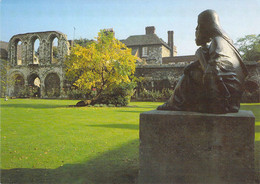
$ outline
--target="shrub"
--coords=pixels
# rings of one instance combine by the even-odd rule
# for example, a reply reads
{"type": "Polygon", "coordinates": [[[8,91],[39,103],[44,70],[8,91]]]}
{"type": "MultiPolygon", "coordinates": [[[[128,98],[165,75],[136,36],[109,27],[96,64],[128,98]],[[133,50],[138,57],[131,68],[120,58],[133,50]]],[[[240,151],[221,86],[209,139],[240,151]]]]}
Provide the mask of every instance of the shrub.
{"type": "Polygon", "coordinates": [[[33,97],[37,97],[37,95],[39,91],[38,92],[39,88],[40,87],[34,86],[27,86],[20,88],[19,93],[18,91],[17,97],[24,98],[33,97]]]}
{"type": "Polygon", "coordinates": [[[17,95],[17,97],[19,97],[24,98],[29,97],[29,91],[27,87],[24,87],[20,89],[17,95]]]}
{"type": "Polygon", "coordinates": [[[134,91],[135,83],[131,82],[133,83],[122,83],[119,85],[115,85],[110,88],[110,90],[108,90],[104,91],[100,97],[95,103],[110,104],[112,104],[116,106],[120,105],[121,106],[125,106],[129,104],[130,102],[131,96],[132,96],[134,91]]]}
{"type": "Polygon", "coordinates": [[[59,88],[53,88],[49,90],[46,92],[46,95],[49,97],[59,97],[60,96],[60,92],[59,88]]]}
{"type": "Polygon", "coordinates": [[[99,104],[102,106],[113,105],[113,107],[116,106],[120,105],[121,106],[125,106],[129,104],[132,96],[134,92],[134,88],[137,84],[135,82],[131,82],[129,83],[122,83],[117,85],[115,84],[104,90],[97,100],[92,101],[90,100],[93,99],[97,94],[97,92],[95,88],[91,90],[85,91],[77,89],[70,89],[66,91],[67,96],[71,99],[84,99],[84,101],[89,100],[92,102],[91,103],[91,105],[99,104]]]}
{"type": "Polygon", "coordinates": [[[173,89],[165,88],[162,89],[163,98],[169,99],[172,95],[174,91],[173,89]]]}
{"type": "Polygon", "coordinates": [[[141,97],[141,100],[150,101],[160,101],[165,100],[170,98],[173,93],[173,90],[172,89],[164,88],[161,92],[158,90],[154,90],[150,91],[145,89],[139,93],[138,98],[139,96],[139,100],[141,97]]]}
{"type": "Polygon", "coordinates": [[[85,96],[85,92],[81,90],[77,89],[70,89],[66,92],[67,94],[67,96],[71,99],[83,99],[85,96]]]}

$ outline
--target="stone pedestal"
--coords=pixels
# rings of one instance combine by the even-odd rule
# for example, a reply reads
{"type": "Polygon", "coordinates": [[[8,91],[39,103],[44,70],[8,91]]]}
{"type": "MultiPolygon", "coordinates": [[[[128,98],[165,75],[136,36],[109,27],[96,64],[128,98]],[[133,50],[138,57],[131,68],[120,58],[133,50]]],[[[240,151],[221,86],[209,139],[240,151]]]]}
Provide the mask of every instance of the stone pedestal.
{"type": "Polygon", "coordinates": [[[173,111],[162,111],[152,110],[154,111],[145,112],[140,115],[140,148],[139,152],[140,168],[138,180],[139,184],[144,183],[153,183],[164,184],[168,183],[185,184],[237,184],[241,183],[245,184],[254,183],[254,136],[255,118],[251,111],[239,111],[238,113],[218,114],[206,114],[193,112],[173,111]]]}

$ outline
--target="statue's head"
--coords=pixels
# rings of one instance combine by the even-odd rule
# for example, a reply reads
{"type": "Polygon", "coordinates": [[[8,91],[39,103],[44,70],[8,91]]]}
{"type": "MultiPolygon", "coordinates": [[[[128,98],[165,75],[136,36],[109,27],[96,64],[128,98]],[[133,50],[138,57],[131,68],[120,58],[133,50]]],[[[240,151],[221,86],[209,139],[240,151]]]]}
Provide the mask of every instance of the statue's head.
{"type": "Polygon", "coordinates": [[[196,28],[196,43],[199,47],[199,45],[203,45],[210,41],[213,36],[220,32],[221,28],[219,22],[219,17],[215,11],[213,10],[206,10],[204,11],[198,15],[198,24],[196,28]]]}

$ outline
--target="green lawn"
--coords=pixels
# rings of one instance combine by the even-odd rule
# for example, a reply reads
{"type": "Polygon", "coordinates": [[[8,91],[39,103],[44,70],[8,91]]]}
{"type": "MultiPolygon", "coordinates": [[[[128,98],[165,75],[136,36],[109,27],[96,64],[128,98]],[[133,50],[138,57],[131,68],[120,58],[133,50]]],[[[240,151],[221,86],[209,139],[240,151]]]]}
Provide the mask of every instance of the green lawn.
{"type": "MultiPolygon", "coordinates": [[[[138,161],[139,113],[154,109],[162,103],[150,102],[132,102],[129,107],[114,108],[102,107],[82,107],[80,108],[68,107],[68,105],[73,105],[78,101],[64,100],[44,100],[14,99],[5,101],[1,98],[1,155],[2,183],[134,183],[138,173],[138,161]]],[[[260,147],[260,114],[259,110],[260,104],[243,104],[242,109],[253,111],[256,117],[256,146],[260,147]]]]}

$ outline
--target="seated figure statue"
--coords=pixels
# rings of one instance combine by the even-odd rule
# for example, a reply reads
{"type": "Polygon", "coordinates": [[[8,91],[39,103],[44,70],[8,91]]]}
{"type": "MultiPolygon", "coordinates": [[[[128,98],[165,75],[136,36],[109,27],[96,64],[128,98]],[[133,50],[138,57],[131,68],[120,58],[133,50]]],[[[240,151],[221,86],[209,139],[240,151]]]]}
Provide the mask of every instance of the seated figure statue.
{"type": "Polygon", "coordinates": [[[197,60],[189,65],[184,69],[184,73],[178,82],[176,86],[173,94],[167,102],[156,109],[159,110],[186,111],[191,111],[207,113],[221,113],[238,112],[240,105],[240,101],[243,91],[243,84],[248,73],[239,53],[234,46],[231,39],[227,35],[220,26],[217,13],[213,10],[206,10],[198,15],[198,24],[196,28],[196,44],[201,47],[196,52],[197,60]]]}

